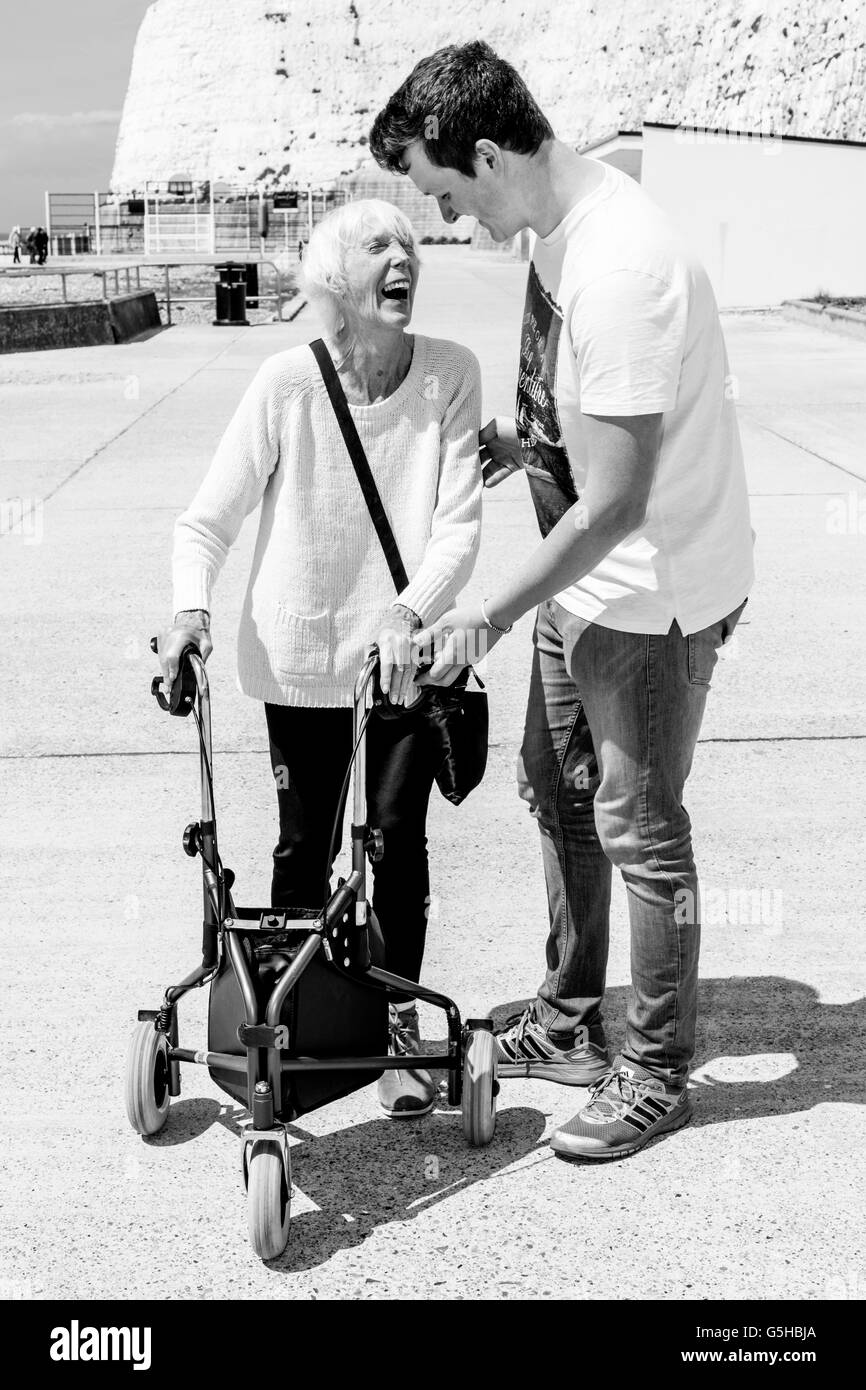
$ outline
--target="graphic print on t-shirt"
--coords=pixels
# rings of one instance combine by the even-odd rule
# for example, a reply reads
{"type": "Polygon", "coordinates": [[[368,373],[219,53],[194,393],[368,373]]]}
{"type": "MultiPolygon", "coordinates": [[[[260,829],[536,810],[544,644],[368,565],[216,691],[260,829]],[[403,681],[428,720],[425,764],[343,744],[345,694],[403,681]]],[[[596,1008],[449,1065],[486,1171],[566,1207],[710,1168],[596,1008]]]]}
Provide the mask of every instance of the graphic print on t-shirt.
{"type": "Polygon", "coordinates": [[[516,409],[516,426],[526,472],[542,536],[546,536],[569,508],[578,500],[568,456],[563,441],[555,394],[557,356],[562,325],[562,312],[543,286],[532,262],[529,271],[523,321],[516,409]]]}

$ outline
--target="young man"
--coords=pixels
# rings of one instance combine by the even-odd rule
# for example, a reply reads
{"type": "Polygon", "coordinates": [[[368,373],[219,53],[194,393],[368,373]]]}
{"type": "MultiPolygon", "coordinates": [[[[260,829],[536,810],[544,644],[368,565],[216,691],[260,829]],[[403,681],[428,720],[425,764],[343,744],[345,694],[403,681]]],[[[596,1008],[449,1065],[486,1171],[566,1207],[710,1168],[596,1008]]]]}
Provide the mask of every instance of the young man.
{"type": "Polygon", "coordinates": [[[532,674],[520,770],[521,792],[540,828],[550,912],[546,975],[532,1009],[499,1037],[500,1073],[593,1087],[585,1107],[551,1138],[554,1151],[593,1158],[620,1157],[689,1120],[688,1069],[694,1048],[699,940],[698,888],[687,813],[681,804],[719,646],[731,636],[753,580],[752,541],[745,476],[717,307],[706,275],[638,185],[617,170],[578,155],[557,138],[518,74],[482,41],[446,48],[421,61],[376,119],[369,144],[380,165],[407,173],[421,191],[437,198],[445,221],[472,214],[499,241],[529,226],[536,234],[523,320],[516,421],[497,419],[480,432],[489,486],[521,467],[526,471],[544,541],[479,604],[452,611],[419,638],[438,653],[429,678],[445,684],[484,641],[488,648],[537,604],[532,674]],[[618,866],[629,892],[632,986],[623,1054],[610,1062],[602,1023],[612,863],[618,866]]]}

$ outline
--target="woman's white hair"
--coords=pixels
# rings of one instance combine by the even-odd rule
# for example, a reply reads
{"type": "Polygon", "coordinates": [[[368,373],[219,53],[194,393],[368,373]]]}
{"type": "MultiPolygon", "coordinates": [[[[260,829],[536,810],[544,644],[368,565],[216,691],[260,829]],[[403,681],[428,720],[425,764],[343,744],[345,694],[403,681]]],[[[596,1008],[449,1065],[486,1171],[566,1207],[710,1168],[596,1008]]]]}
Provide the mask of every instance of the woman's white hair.
{"type": "Polygon", "coordinates": [[[306,249],[298,277],[299,288],[315,305],[330,337],[337,339],[347,331],[344,303],[348,284],[345,267],[346,250],[360,246],[365,231],[375,226],[397,238],[412,257],[419,258],[413,226],[407,216],[393,204],[380,199],[363,199],[347,203],[328,214],[315,226],[306,249]]]}

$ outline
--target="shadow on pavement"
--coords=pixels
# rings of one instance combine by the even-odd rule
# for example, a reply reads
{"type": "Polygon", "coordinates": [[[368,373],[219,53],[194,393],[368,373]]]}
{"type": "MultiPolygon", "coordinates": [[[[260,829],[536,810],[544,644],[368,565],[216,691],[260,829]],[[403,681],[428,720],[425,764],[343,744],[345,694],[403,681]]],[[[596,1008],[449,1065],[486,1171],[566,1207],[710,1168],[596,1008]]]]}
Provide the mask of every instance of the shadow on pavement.
{"type": "Polygon", "coordinates": [[[321,1266],[337,1251],[360,1245],[375,1228],[390,1222],[404,1222],[473,1185],[504,1176],[505,1169],[535,1151],[545,1130],[546,1118],[539,1110],[518,1107],[500,1111],[493,1143],[486,1149],[471,1149],[463,1137],[459,1113],[450,1110],[436,1111],[422,1121],[393,1122],[383,1117],[323,1136],[310,1135],[299,1125],[289,1126],[290,1133],[307,1141],[292,1148],[293,1182],[317,1210],[302,1210],[292,1217],[290,1243],[284,1255],[269,1267],[280,1273],[321,1266]]]}
{"type": "MultiPolygon", "coordinates": [[[[338,1251],[360,1246],[374,1229],[390,1222],[403,1222],[472,1185],[505,1175],[503,1171],[538,1149],[547,1121],[542,1111],[518,1106],[499,1111],[493,1143],[486,1149],[471,1149],[463,1137],[460,1112],[444,1103],[422,1121],[393,1121],[381,1116],[319,1136],[305,1129],[303,1118],[287,1127],[291,1138],[302,1141],[291,1146],[292,1177],[295,1194],[290,1241],[283,1256],[266,1267],[284,1273],[322,1266],[338,1251]]],[[[237,1138],[245,1110],[231,1102],[199,1098],[174,1101],[166,1128],[145,1142],[154,1147],[167,1147],[191,1141],[219,1122],[237,1138]]],[[[376,1106],[375,1087],[368,1091],[372,1111],[376,1106]]],[[[548,1149],[540,1148],[545,1161],[553,1159],[548,1149]]]]}
{"type": "Polygon", "coordinates": [[[138,345],[151,339],[168,330],[172,326],[166,323],[162,323],[148,328],[136,335],[116,345],[122,347],[132,344],[138,345]]]}
{"type": "MultiPolygon", "coordinates": [[[[866,999],[840,1005],[820,1003],[818,992],[807,984],[780,976],[710,978],[700,981],[696,1052],[692,1068],[695,1108],[694,1125],[795,1113],[826,1102],[866,1103],[866,1032],[866,999]]],[[[612,1055],[624,1040],[628,987],[609,988],[605,1000],[605,1026],[612,1055]]],[[[491,1012],[497,1031],[532,1002],[528,999],[499,1004],[491,1012]]]]}
{"type": "MultiPolygon", "coordinates": [[[[381,1116],[319,1136],[308,1131],[301,1120],[290,1125],[293,1180],[297,1195],[286,1254],[267,1267],[279,1274],[322,1266],[337,1252],[359,1246],[375,1228],[390,1222],[403,1222],[472,1185],[513,1176],[505,1171],[534,1152],[542,1162],[554,1157],[542,1143],[547,1118],[540,1108],[500,1107],[493,1143],[486,1149],[470,1149],[463,1138],[460,1113],[444,1103],[422,1121],[393,1122],[381,1116]]],[[[866,1101],[866,1071],[863,1067],[865,1000],[842,1005],[823,1004],[812,986],[780,977],[708,978],[700,983],[698,1039],[693,1071],[696,1126],[794,1113],[825,1103],[866,1101]]],[[[244,1110],[231,1102],[198,1098],[174,1102],[167,1128],[147,1142],[156,1147],[189,1142],[219,1121],[236,1137],[244,1110]]],[[[607,992],[605,1021],[612,1052],[617,1050],[624,1035],[628,988],[616,986],[607,992]]],[[[497,1029],[524,1010],[530,999],[500,1004],[491,1012],[497,1029]]],[[[375,1091],[369,1088],[371,1109],[376,1108],[375,1091]]]]}
{"type": "MultiPolygon", "coordinates": [[[[187,1100],[182,1097],[171,1102],[168,1120],[163,1128],[154,1135],[142,1137],[142,1142],[153,1148],[168,1148],[183,1144],[200,1137],[218,1121],[226,1122],[226,1111],[230,1118],[234,1109],[233,1103],[223,1102],[214,1099],[199,1097],[187,1100]]],[[[237,1114],[246,1113],[238,1110],[237,1114]]],[[[240,1132],[235,1125],[235,1132],[240,1132]]]]}

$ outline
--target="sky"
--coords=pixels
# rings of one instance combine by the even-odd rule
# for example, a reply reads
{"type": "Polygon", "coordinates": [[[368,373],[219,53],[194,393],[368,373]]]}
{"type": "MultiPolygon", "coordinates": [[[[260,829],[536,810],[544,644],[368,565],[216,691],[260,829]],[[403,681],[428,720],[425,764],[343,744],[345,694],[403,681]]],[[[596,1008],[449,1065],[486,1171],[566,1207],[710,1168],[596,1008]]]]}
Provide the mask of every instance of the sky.
{"type": "Polygon", "coordinates": [[[61,192],[108,189],[121,110],[127,85],[136,33],[151,0],[6,0],[0,0],[0,234],[5,235],[11,225],[44,224],[44,190],[61,192]]]}

